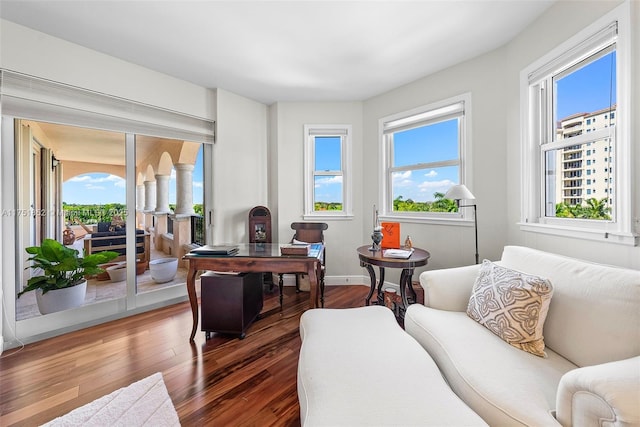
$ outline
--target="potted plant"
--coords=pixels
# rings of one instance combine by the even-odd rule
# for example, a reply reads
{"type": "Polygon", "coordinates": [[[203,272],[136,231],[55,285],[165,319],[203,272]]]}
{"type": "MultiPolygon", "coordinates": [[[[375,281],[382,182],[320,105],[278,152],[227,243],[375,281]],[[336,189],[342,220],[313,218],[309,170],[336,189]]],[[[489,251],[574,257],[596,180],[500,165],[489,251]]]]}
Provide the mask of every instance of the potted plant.
{"type": "Polygon", "coordinates": [[[116,252],[106,251],[80,257],[78,250],[66,247],[55,239],[45,239],[40,246],[27,247],[26,252],[32,256],[27,260],[33,263],[28,267],[41,274],[30,278],[25,289],[18,293],[18,297],[27,292],[35,290],[37,303],[41,314],[46,314],[80,306],[84,303],[86,292],[86,276],[94,275],[105,271],[98,265],[106,263],[120,255],[116,252]]]}

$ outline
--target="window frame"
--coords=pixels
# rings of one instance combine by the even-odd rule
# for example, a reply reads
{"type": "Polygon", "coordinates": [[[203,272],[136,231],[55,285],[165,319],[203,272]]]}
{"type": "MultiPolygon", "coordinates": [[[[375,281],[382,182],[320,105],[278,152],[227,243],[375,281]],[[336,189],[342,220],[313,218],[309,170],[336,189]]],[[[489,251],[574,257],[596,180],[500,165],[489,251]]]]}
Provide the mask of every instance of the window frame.
{"type": "Polygon", "coordinates": [[[353,219],[353,198],[351,173],[352,165],[352,125],[348,124],[304,124],[304,212],[303,219],[308,220],[333,219],[353,219]],[[339,173],[342,177],[342,211],[315,211],[314,195],[315,177],[325,175],[333,176],[339,173]],[[341,143],[341,169],[337,171],[326,171],[316,174],[315,167],[315,137],[340,137],[341,143]]]}
{"type": "MultiPolygon", "coordinates": [[[[448,166],[450,162],[437,162],[417,164],[409,166],[393,167],[391,163],[393,159],[390,140],[385,131],[391,123],[434,124],[444,121],[448,118],[459,117],[458,130],[458,158],[456,163],[459,168],[458,184],[465,184],[473,193],[472,170],[472,149],[471,136],[472,114],[472,96],[470,91],[462,94],[428,104],[409,110],[393,114],[379,119],[379,147],[380,153],[379,182],[381,190],[379,196],[380,216],[381,220],[389,220],[418,223],[451,224],[456,222],[461,223],[473,223],[473,215],[470,209],[461,209],[457,212],[393,212],[393,198],[392,173],[401,170],[415,169],[421,166],[448,166]],[[457,114],[451,111],[455,106],[462,104],[461,110],[457,114]]],[[[397,130],[404,130],[404,127],[396,126],[397,130]]]]}
{"type": "Polygon", "coordinates": [[[631,71],[629,5],[623,4],[602,17],[522,70],[520,75],[521,125],[521,216],[519,226],[522,231],[637,246],[639,236],[633,231],[631,182],[632,176],[632,165],[630,133],[630,93],[631,71]],[[594,132],[612,138],[612,145],[616,154],[614,174],[617,185],[615,205],[612,214],[612,220],[597,220],[545,217],[545,197],[544,154],[555,145],[557,149],[564,142],[553,140],[553,93],[545,94],[544,79],[550,79],[577,63],[596,54],[606,43],[606,31],[617,22],[616,51],[616,127],[594,131],[570,139],[575,146],[594,139],[594,132]]]}

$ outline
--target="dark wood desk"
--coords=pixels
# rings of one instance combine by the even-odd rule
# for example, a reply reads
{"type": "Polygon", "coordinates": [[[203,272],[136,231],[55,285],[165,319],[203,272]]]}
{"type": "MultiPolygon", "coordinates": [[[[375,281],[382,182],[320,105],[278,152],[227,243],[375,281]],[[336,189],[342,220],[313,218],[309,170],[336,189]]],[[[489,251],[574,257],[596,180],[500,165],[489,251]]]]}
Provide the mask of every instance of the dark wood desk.
{"type": "Polygon", "coordinates": [[[411,303],[415,303],[417,298],[416,293],[412,285],[412,279],[414,268],[426,265],[431,254],[428,251],[414,247],[414,253],[407,259],[390,258],[384,257],[384,250],[374,251],[368,250],[372,245],[368,245],[357,248],[361,266],[367,269],[370,277],[370,290],[365,300],[365,305],[370,305],[371,298],[378,282],[377,291],[377,304],[382,305],[384,304],[382,287],[385,279],[385,268],[402,268],[399,286],[403,306],[400,311],[400,316],[403,317],[407,306],[411,303]],[[373,266],[379,266],[379,278],[377,281],[373,266]],[[410,292],[410,296],[407,295],[407,289],[410,292]]]}
{"type": "Polygon", "coordinates": [[[190,341],[194,340],[198,322],[198,303],[195,286],[195,279],[198,271],[216,271],[227,272],[231,271],[244,272],[263,272],[267,271],[275,273],[304,273],[309,275],[310,285],[310,307],[316,309],[319,305],[318,278],[320,273],[321,263],[324,252],[323,244],[312,244],[309,256],[280,256],[280,246],[285,244],[257,243],[250,244],[238,244],[239,250],[237,254],[232,256],[207,256],[191,254],[184,255],[184,259],[188,261],[189,267],[186,284],[193,317],[193,324],[190,341]]]}

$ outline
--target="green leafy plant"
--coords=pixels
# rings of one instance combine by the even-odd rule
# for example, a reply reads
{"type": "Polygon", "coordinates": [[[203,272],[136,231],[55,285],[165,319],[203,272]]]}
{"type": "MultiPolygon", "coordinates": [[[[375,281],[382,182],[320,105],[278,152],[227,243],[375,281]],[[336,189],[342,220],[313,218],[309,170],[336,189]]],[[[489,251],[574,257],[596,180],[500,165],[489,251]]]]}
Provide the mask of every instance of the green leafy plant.
{"type": "Polygon", "coordinates": [[[608,198],[599,199],[591,198],[584,201],[584,204],[576,205],[570,205],[564,202],[556,204],[556,217],[561,218],[576,218],[585,219],[608,220],[612,220],[610,215],[611,209],[607,204],[608,198]]]}
{"type": "Polygon", "coordinates": [[[45,239],[40,246],[27,247],[26,252],[32,256],[27,260],[33,263],[28,267],[43,274],[29,278],[25,289],[18,293],[18,297],[27,292],[38,289],[42,289],[43,294],[51,290],[60,289],[76,286],[84,281],[86,275],[92,275],[105,272],[99,265],[110,261],[119,256],[117,252],[107,251],[101,252],[81,257],[78,250],[67,247],[54,239],[45,239]]]}

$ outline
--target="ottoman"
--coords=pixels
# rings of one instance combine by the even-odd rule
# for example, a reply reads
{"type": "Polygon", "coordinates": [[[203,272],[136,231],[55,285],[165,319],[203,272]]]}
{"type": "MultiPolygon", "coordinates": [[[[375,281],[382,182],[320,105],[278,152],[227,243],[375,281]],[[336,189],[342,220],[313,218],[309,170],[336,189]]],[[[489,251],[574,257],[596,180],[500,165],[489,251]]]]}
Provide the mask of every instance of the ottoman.
{"type": "Polygon", "coordinates": [[[391,310],[381,305],[347,309],[314,309],[306,311],[301,317],[300,332],[302,343],[299,359],[297,382],[301,424],[308,426],[487,426],[485,422],[456,396],[445,382],[437,366],[422,346],[399,326],[391,310]]]}

